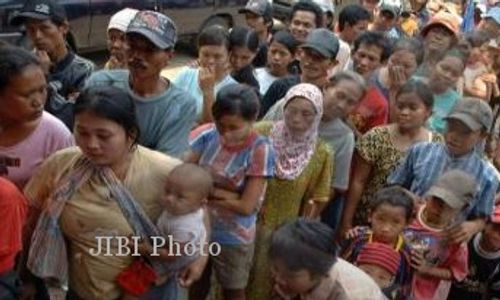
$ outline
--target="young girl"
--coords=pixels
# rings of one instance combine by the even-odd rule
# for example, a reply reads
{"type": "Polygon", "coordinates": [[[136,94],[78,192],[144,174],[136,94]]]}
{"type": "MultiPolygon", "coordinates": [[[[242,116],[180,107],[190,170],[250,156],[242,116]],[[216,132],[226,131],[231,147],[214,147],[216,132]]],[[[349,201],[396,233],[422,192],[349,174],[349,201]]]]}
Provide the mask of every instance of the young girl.
{"type": "Polygon", "coordinates": [[[259,83],[261,96],[265,94],[272,83],[277,79],[287,76],[291,74],[289,66],[294,61],[297,48],[299,44],[298,43],[290,32],[283,30],[273,35],[267,54],[267,67],[256,69],[256,76],[259,83]]]}
{"type": "MultiPolygon", "coordinates": [[[[220,244],[222,251],[219,256],[210,258],[216,274],[216,278],[222,287],[225,299],[245,299],[245,290],[253,257],[256,219],[266,189],[267,181],[274,173],[274,155],[268,139],[256,133],[253,128],[259,109],[259,101],[256,92],[250,87],[240,84],[226,86],[220,90],[212,110],[216,124],[207,124],[198,128],[192,133],[191,150],[186,157],[186,161],[196,163],[210,171],[214,179],[214,190],[208,201],[212,223],[211,240],[220,244]]],[[[209,289],[212,267],[207,267],[202,278],[191,291],[191,299],[205,299],[209,289]]]]}
{"type": "Polygon", "coordinates": [[[247,27],[234,27],[231,31],[229,36],[230,50],[230,55],[229,59],[231,70],[231,75],[237,82],[249,85],[259,91],[259,83],[255,77],[252,62],[256,55],[259,49],[259,37],[256,31],[247,27]]]}
{"type": "Polygon", "coordinates": [[[374,243],[381,243],[389,246],[400,254],[400,258],[394,278],[386,285],[382,289],[387,296],[391,299],[404,299],[409,296],[411,279],[410,268],[410,249],[406,246],[403,236],[403,231],[410,221],[413,213],[414,205],[414,200],[409,192],[400,187],[396,186],[382,189],[374,195],[369,205],[369,214],[370,227],[358,227],[352,230],[346,235],[346,239],[342,243],[341,256],[348,261],[352,263],[356,263],[364,248],[368,245],[374,243]]]}
{"type": "Polygon", "coordinates": [[[278,299],[320,300],[355,299],[365,299],[376,300],[385,299],[376,283],[365,273],[356,267],[337,257],[335,245],[332,241],[334,234],[333,230],[325,224],[315,221],[309,221],[300,219],[286,223],[278,228],[271,237],[269,255],[271,272],[273,276],[274,291],[279,297],[278,299]]]}
{"type": "Polygon", "coordinates": [[[366,206],[370,198],[381,188],[386,184],[386,179],[396,167],[401,159],[405,156],[406,152],[413,144],[423,141],[441,141],[442,137],[429,131],[425,127],[427,120],[431,114],[433,105],[433,96],[428,87],[423,83],[412,79],[404,85],[396,95],[396,101],[394,107],[394,114],[395,123],[374,128],[359,139],[356,148],[354,168],[351,185],[349,190],[343,219],[342,232],[346,231],[353,225],[366,225],[368,218],[366,206]]]}
{"type": "Polygon", "coordinates": [[[230,76],[228,67],[229,59],[229,40],[227,31],[219,26],[210,26],[202,31],[198,38],[198,61],[199,67],[194,67],[187,66],[181,70],[173,81],[174,85],[180,87],[192,95],[195,99],[197,103],[197,112],[198,118],[201,123],[212,122],[212,106],[215,100],[216,93],[223,87],[237,82],[230,76]]]}

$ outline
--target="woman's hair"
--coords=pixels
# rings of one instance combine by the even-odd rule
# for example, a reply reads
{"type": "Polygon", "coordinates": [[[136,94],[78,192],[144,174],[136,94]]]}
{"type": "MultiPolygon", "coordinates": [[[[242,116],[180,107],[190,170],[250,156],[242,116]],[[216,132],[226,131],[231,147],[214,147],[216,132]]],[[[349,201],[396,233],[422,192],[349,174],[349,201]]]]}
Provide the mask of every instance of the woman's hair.
{"type": "Polygon", "coordinates": [[[335,234],[333,230],[328,226],[318,221],[312,221],[301,218],[297,220],[285,223],[275,230],[271,238],[271,244],[269,250],[269,256],[271,260],[278,259],[283,262],[288,269],[293,272],[305,269],[313,275],[326,275],[336,261],[337,257],[337,248],[334,242],[335,234]]]}
{"type": "Polygon", "coordinates": [[[396,99],[400,97],[403,94],[415,93],[421,100],[428,110],[432,110],[434,103],[434,96],[430,89],[428,85],[421,80],[415,79],[411,79],[401,86],[396,95],[396,99]]]}
{"type": "Polygon", "coordinates": [[[363,97],[367,91],[368,87],[366,81],[362,76],[357,73],[350,71],[341,71],[334,74],[334,75],[330,77],[328,82],[325,86],[324,89],[328,89],[332,87],[334,87],[342,81],[350,81],[355,83],[362,92],[363,97]]]}
{"type": "Polygon", "coordinates": [[[133,144],[136,144],[138,140],[140,132],[136,117],[135,103],[128,93],[116,87],[110,86],[99,86],[84,89],[79,95],[75,102],[74,109],[75,119],[78,114],[85,112],[91,112],[102,118],[112,121],[118,124],[124,129],[128,136],[134,139],[133,144]]]}
{"type": "Polygon", "coordinates": [[[248,121],[252,121],[256,120],[260,107],[259,98],[254,88],[243,84],[231,84],[220,89],[216,96],[216,100],[212,107],[212,113],[215,120],[219,120],[226,115],[237,115],[248,121]]]}
{"type": "Polygon", "coordinates": [[[424,54],[423,46],[422,41],[416,38],[405,38],[400,40],[399,40],[395,43],[393,48],[392,51],[393,54],[399,51],[407,51],[413,54],[415,57],[417,64],[418,65],[419,65],[423,62],[424,54]]]}
{"type": "Polygon", "coordinates": [[[40,66],[38,59],[31,53],[21,48],[12,46],[5,46],[0,48],[0,91],[3,91],[10,83],[13,78],[17,76],[24,71],[26,67],[31,66],[40,66]]]}
{"type": "Polygon", "coordinates": [[[213,25],[204,29],[200,34],[198,38],[197,43],[198,49],[204,46],[224,46],[229,52],[230,48],[228,31],[224,28],[218,25],[213,25]]]}
{"type": "Polygon", "coordinates": [[[230,50],[234,47],[241,47],[248,48],[252,53],[257,53],[259,46],[259,37],[257,32],[251,28],[238,26],[239,27],[235,27],[230,31],[229,36],[230,50]]]}
{"type": "Polygon", "coordinates": [[[408,221],[411,219],[414,208],[414,200],[410,192],[403,188],[399,186],[391,186],[389,187],[383,188],[376,192],[372,199],[370,200],[369,205],[371,212],[374,212],[380,205],[386,204],[392,206],[400,207],[404,208],[406,220],[408,221]]]}
{"type": "Polygon", "coordinates": [[[296,40],[290,32],[286,30],[282,30],[280,31],[279,31],[273,35],[270,43],[271,45],[274,41],[275,42],[279,43],[285,46],[290,52],[293,56],[295,54],[298,47],[300,43],[296,41],[296,40]]]}

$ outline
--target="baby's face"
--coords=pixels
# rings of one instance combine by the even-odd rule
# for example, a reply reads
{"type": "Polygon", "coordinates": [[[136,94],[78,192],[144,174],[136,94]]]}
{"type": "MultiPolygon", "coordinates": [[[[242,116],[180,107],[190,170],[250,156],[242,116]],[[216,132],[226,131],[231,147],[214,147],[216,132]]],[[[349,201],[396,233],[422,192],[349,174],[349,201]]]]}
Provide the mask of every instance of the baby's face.
{"type": "Polygon", "coordinates": [[[393,279],[393,275],[385,269],[377,265],[369,264],[363,264],[358,266],[358,267],[370,276],[377,284],[380,288],[384,288],[389,287],[392,283],[393,279]]]}
{"type": "Polygon", "coordinates": [[[177,215],[184,215],[195,211],[201,207],[203,199],[200,195],[201,193],[190,183],[189,179],[183,178],[174,175],[167,178],[164,189],[164,195],[162,201],[166,209],[170,214],[177,215]]]}

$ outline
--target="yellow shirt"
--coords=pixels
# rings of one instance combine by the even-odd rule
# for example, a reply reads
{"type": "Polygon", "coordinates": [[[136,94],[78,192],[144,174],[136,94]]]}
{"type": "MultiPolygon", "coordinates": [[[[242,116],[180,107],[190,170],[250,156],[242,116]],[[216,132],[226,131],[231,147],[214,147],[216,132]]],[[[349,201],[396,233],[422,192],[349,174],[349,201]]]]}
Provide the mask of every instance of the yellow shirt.
{"type": "MultiPolygon", "coordinates": [[[[95,236],[128,236],[134,233],[123,215],[116,201],[113,200],[107,187],[97,178],[91,178],[88,182],[84,183],[66,204],[59,219],[61,227],[67,241],[70,289],[74,290],[79,296],[85,299],[101,300],[114,299],[120,296],[121,292],[115,280],[117,275],[132,262],[132,256],[104,256],[104,250],[97,257],[90,254],[91,249],[98,250],[98,241],[95,236]]],[[[181,162],[161,153],[139,146],[134,152],[124,184],[154,223],[163,210],[159,200],[163,191],[165,180],[170,171],[181,162]]],[[[28,184],[25,191],[31,205],[40,208],[47,207],[47,196],[54,190],[56,182],[64,175],[68,173],[77,161],[83,157],[79,148],[74,147],[58,152],[47,160],[28,184]]],[[[110,249],[110,253],[114,254],[118,253],[117,241],[113,240],[110,249]]]]}

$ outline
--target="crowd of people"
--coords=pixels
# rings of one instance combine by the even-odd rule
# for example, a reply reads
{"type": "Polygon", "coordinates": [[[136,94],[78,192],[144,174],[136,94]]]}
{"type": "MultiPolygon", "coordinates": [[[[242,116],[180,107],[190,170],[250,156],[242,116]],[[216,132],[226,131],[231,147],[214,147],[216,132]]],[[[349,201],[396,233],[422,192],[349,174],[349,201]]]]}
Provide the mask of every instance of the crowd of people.
{"type": "Polygon", "coordinates": [[[110,18],[107,33],[109,60],[101,67],[75,53],[64,40],[70,29],[65,10],[55,0],[28,0],[11,22],[24,27],[33,50],[0,42],[0,300],[112,300],[119,299],[182,300],[299,300],[475,300],[500,299],[500,49],[500,2],[496,0],[477,1],[425,0],[361,0],[357,3],[341,4],[328,1],[299,0],[293,5],[284,29],[274,30],[272,4],[267,0],[250,0],[241,11],[246,24],[228,29],[215,25],[204,28],[197,37],[197,57],[169,79],[164,72],[173,58],[177,39],[176,24],[164,13],[123,8],[110,18]],[[172,243],[158,244],[159,237],[172,243]]]}

